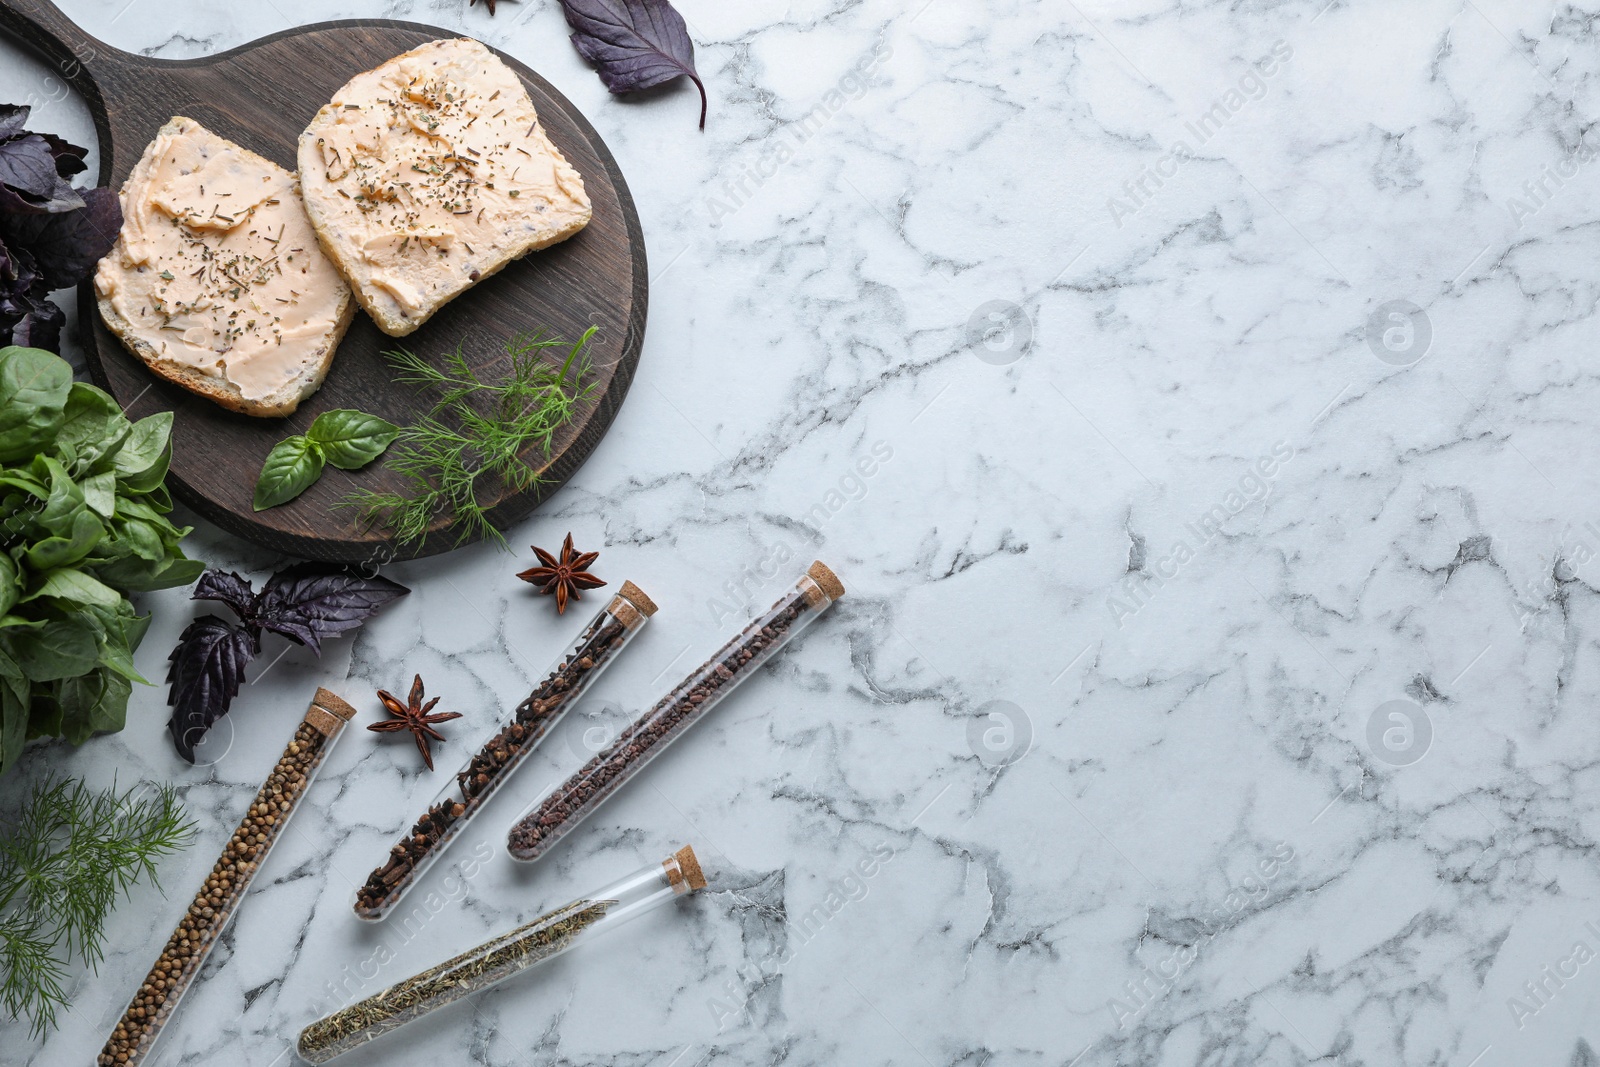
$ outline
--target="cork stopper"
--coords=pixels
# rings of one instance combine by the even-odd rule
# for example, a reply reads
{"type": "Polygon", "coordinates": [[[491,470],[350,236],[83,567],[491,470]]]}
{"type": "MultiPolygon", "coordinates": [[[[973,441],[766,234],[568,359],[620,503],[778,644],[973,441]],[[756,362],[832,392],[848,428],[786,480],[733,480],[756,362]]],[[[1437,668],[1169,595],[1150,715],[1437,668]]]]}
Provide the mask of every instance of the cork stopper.
{"type": "Polygon", "coordinates": [[[340,697],[324,688],[319,687],[316,691],[313,699],[313,703],[330,712],[347,722],[353,719],[357,711],[340,697]]]}
{"type": "Polygon", "coordinates": [[[846,593],[842,583],[831,569],[820,561],[814,561],[807,571],[807,575],[814,581],[830,602],[838,600],[846,593]]]}
{"type": "Polygon", "coordinates": [[[625,598],[635,607],[647,617],[653,616],[658,610],[657,606],[640,588],[630,581],[625,580],[620,587],[619,595],[625,598]]]}
{"type": "Polygon", "coordinates": [[[316,691],[313,701],[303,720],[326,737],[333,737],[355,716],[355,709],[336,695],[325,689],[319,687],[316,691]]]}
{"type": "Polygon", "coordinates": [[[707,882],[692,847],[685,845],[664,863],[669,882],[678,895],[706,888],[707,882]]]}
{"type": "Polygon", "coordinates": [[[657,611],[657,606],[645,593],[630,581],[624,581],[618,594],[614,596],[606,610],[631,631],[643,625],[644,621],[657,611]]]}

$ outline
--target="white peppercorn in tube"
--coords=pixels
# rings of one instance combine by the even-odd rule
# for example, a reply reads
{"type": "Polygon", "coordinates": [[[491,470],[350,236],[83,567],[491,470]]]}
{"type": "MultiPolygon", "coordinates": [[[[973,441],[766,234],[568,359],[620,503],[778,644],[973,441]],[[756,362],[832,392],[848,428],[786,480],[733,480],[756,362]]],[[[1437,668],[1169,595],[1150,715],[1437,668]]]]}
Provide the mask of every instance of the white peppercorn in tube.
{"type": "Polygon", "coordinates": [[[783,597],[689,676],[643,716],[623,729],[614,742],[524,813],[508,832],[507,849],[516,860],[535,861],[731,691],[844,594],[844,587],[832,570],[817,560],[783,597]]]}
{"type": "Polygon", "coordinates": [[[631,581],[624,581],[618,593],[586,625],[573,645],[555,661],[549,672],[511,717],[439,792],[404,837],[392,847],[384,863],[375,868],[356,892],[354,907],[357,917],[376,921],[387,915],[422,877],[480,809],[508,779],[658,609],[652,600],[631,581]]]}
{"type": "Polygon", "coordinates": [[[494,985],[675,898],[705,888],[706,881],[692,848],[685,846],[659,864],[653,864],[465,952],[316,1021],[301,1031],[295,1049],[303,1061],[319,1065],[478,991],[494,985]]]}
{"type": "Polygon", "coordinates": [[[319,687],[308,710],[230,839],[96,1060],[98,1067],[130,1067],[145,1062],[213,947],[231,921],[260,866],[310,786],[314,776],[356,710],[336,695],[319,687]]]}

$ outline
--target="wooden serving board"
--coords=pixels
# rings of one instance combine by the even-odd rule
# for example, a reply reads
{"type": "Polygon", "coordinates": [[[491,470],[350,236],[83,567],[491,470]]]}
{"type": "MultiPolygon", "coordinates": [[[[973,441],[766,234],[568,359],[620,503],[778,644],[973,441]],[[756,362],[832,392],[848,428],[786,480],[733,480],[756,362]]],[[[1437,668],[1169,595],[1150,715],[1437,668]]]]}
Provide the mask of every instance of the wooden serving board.
{"type": "MultiPolygon", "coordinates": [[[[251,510],[255,479],[271,446],[290,434],[304,432],[320,411],[355,407],[403,425],[418,415],[424,403],[413,387],[394,383],[381,353],[401,346],[428,358],[460,345],[482,375],[505,363],[504,342],[514,332],[543,328],[573,341],[592,324],[600,328],[589,349],[595,366],[596,400],[558,435],[550,458],[532,452],[528,461],[546,467],[544,484],[521,494],[496,490],[491,518],[503,530],[566,482],[595,448],[621,406],[637,365],[645,330],[648,290],[645,250],[637,212],[617,164],[596,131],[569,101],[535,72],[503,53],[500,57],[521,77],[553,142],[584,177],[594,219],[578,236],[531,254],[450,302],[418,331],[399,339],[384,336],[361,311],[337,351],[323,387],[287,419],[259,419],[237,414],[155,377],[100,322],[90,281],[80,291],[80,333],[92,376],[137,419],[165,409],[175,412],[174,453],[169,483],[176,497],[227,531],[296,556],[337,562],[413,558],[453,548],[454,534],[439,528],[419,545],[395,546],[383,530],[362,530],[353,511],[333,507],[354,488],[397,489],[403,486],[378,462],[357,473],[328,468],[319,483],[294,502],[258,513],[251,510]]],[[[87,35],[47,0],[0,0],[0,28],[40,52],[85,99],[97,127],[100,156],[99,184],[119,188],[162,124],[180,113],[289,169],[296,169],[296,140],[313,115],[350,77],[448,32],[418,24],[381,20],[331,22],[290,30],[215,56],[184,61],[150,59],[111,48],[87,35]]]]}

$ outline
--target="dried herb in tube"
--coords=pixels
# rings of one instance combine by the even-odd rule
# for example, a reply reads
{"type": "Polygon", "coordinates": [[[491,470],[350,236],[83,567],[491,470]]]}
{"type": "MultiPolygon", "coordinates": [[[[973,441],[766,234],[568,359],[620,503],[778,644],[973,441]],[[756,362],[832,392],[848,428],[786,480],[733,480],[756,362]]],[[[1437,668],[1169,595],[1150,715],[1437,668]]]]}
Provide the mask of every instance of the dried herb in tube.
{"type": "Polygon", "coordinates": [[[171,936],[96,1061],[100,1067],[129,1067],[146,1061],[182,998],[235,913],[257,871],[306,792],[338,736],[355,713],[353,708],[333,693],[319,687],[306,714],[171,936]]]}
{"type": "Polygon", "coordinates": [[[535,861],[734,688],[780,650],[795,635],[845,593],[842,584],[830,568],[817,561],[794,587],[644,715],[623,729],[614,742],[522,815],[509,831],[507,845],[512,856],[523,861],[535,861]]]}
{"type": "Polygon", "coordinates": [[[356,893],[355,913],[365,920],[379,920],[388,914],[420,879],[477,812],[503,784],[656,611],[656,605],[633,582],[624,582],[616,596],[593,617],[567,652],[559,658],[543,680],[517,708],[510,720],[473,756],[451,782],[444,787],[404,837],[392,847],[385,862],[374,870],[356,893]]]}
{"type": "Polygon", "coordinates": [[[297,1054],[308,1063],[321,1064],[423,1016],[562,953],[573,946],[682,895],[704,888],[707,883],[691,847],[685,846],[659,864],[654,864],[390,987],[310,1024],[299,1034],[297,1054]]]}

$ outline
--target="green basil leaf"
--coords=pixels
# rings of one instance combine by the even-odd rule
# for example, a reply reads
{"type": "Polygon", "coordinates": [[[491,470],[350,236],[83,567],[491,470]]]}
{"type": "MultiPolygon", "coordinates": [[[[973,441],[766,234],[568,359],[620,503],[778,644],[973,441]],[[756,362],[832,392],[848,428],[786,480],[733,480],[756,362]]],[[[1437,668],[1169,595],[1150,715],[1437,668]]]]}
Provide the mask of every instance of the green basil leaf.
{"type": "Polygon", "coordinates": [[[206,569],[205,561],[177,557],[167,561],[153,570],[140,582],[117,582],[118,585],[131,591],[150,591],[190,585],[197,581],[206,569]]]}
{"type": "Polygon", "coordinates": [[[161,513],[153,508],[144,497],[136,497],[118,496],[116,504],[116,516],[120,518],[140,519],[158,526],[166,521],[161,513]]]}
{"type": "Polygon", "coordinates": [[[63,412],[72,382],[71,366],[58,356],[40,350],[12,346],[0,350],[0,460],[20,460],[32,456],[51,444],[63,424],[63,412]]]}
{"type": "Polygon", "coordinates": [[[364,466],[380,456],[400,433],[399,427],[381,418],[352,409],[336,409],[319,414],[305,436],[319,447],[326,461],[338,468],[353,470],[364,466]]]}
{"type": "Polygon", "coordinates": [[[95,571],[101,581],[128,592],[157,590],[193,584],[205,570],[205,562],[178,557],[162,561],[150,562],[131,555],[96,566],[95,571]]]}
{"type": "Polygon", "coordinates": [[[170,436],[173,424],[173,413],[169,411],[154,414],[133,424],[131,431],[115,458],[114,468],[123,487],[130,492],[148,492],[161,484],[166,474],[170,460],[170,436]]]}
{"type": "Polygon", "coordinates": [[[77,730],[84,730],[83,739],[96,732],[121,730],[125,724],[126,709],[131,690],[129,681],[109,671],[97,671],[86,676],[64,680],[61,684],[59,694],[64,719],[76,729],[69,731],[68,739],[72,741],[77,730]]]}
{"type": "Polygon", "coordinates": [[[124,630],[126,645],[130,652],[138,650],[153,620],[153,612],[142,616],[133,615],[124,619],[124,630]]]}
{"type": "Polygon", "coordinates": [[[73,382],[63,412],[63,421],[57,437],[57,447],[70,447],[78,457],[94,461],[121,447],[132,428],[120,407],[111,396],[90,384],[73,382]]]}
{"type": "Polygon", "coordinates": [[[143,591],[166,587],[157,583],[156,576],[160,574],[165,565],[161,560],[152,561],[131,554],[94,564],[95,575],[102,581],[126,592],[143,591]]]}
{"type": "Polygon", "coordinates": [[[153,563],[161,561],[166,556],[166,549],[156,525],[141,519],[130,518],[116,520],[119,546],[123,548],[125,553],[130,553],[153,563]]]}
{"type": "Polygon", "coordinates": [[[162,514],[158,513],[152,523],[174,557],[181,558],[182,554],[178,550],[178,544],[193,531],[192,527],[176,527],[162,514]]]}
{"type": "Polygon", "coordinates": [[[189,585],[197,581],[207,568],[205,561],[196,559],[178,558],[168,561],[166,566],[156,577],[161,584],[149,588],[161,589],[189,585]]]}
{"type": "Polygon", "coordinates": [[[65,536],[52,536],[40,541],[27,550],[24,557],[30,569],[37,571],[47,571],[77,563],[86,557],[105,536],[105,528],[98,518],[86,508],[82,508],[74,517],[70,528],[65,536]]]}
{"type": "Polygon", "coordinates": [[[48,620],[44,626],[36,630],[17,630],[13,639],[16,656],[27,677],[36,682],[47,682],[80,675],[92,670],[98,659],[98,625],[86,615],[74,615],[63,619],[48,620]]]}
{"type": "Polygon", "coordinates": [[[8,493],[0,504],[0,539],[13,544],[24,546],[39,537],[47,536],[48,531],[40,532],[36,530],[35,525],[42,509],[39,501],[20,493],[8,493]]]}
{"type": "Polygon", "coordinates": [[[131,683],[125,678],[112,674],[105,674],[105,684],[98,700],[91,712],[93,726],[97,732],[116,732],[122,730],[126,723],[126,711],[132,689],[131,683]]]}
{"type": "Polygon", "coordinates": [[[73,745],[80,745],[91,737],[94,731],[92,720],[92,701],[86,701],[83,697],[83,685],[79,677],[63,679],[48,687],[50,700],[59,706],[60,734],[73,745]]]}
{"type": "Polygon", "coordinates": [[[171,512],[173,508],[173,504],[170,492],[163,483],[143,494],[142,498],[159,514],[164,515],[171,512]]]}
{"type": "Polygon", "coordinates": [[[10,684],[0,687],[0,775],[10,768],[18,759],[27,739],[29,720],[29,703],[26,697],[18,696],[10,684]]]}
{"type": "Polygon", "coordinates": [[[119,597],[115,606],[89,606],[85,611],[95,621],[99,646],[99,664],[130,681],[146,685],[150,684],[136,669],[132,656],[132,649],[144,635],[148,620],[137,620],[130,605],[119,597]]]}
{"type": "Polygon", "coordinates": [[[31,682],[27,677],[21,665],[14,657],[11,649],[0,641],[0,683],[26,705],[31,693],[31,682]]]}
{"type": "Polygon", "coordinates": [[[119,627],[108,631],[105,642],[101,645],[99,662],[107,669],[130,681],[148,685],[148,680],[142,677],[136,669],[124,631],[119,627]]]}
{"type": "Polygon", "coordinates": [[[50,479],[50,488],[45,507],[37,519],[47,530],[59,536],[68,536],[78,513],[84,510],[86,503],[82,489],[74,482],[65,468],[52,457],[40,457],[50,479]]]}
{"type": "Polygon", "coordinates": [[[0,473],[0,485],[21,489],[28,493],[42,500],[48,496],[48,489],[45,483],[22,469],[12,468],[0,473]]]}
{"type": "Polygon", "coordinates": [[[72,568],[61,568],[46,573],[43,580],[35,590],[22,599],[24,603],[45,597],[61,600],[77,605],[115,609],[121,605],[123,599],[121,594],[90,575],[72,568]]]}
{"type": "Polygon", "coordinates": [[[28,735],[29,739],[40,737],[54,737],[67,736],[67,731],[64,726],[61,706],[57,698],[58,685],[31,687],[29,702],[29,716],[28,735]]]}
{"type": "Polygon", "coordinates": [[[113,472],[107,471],[83,479],[79,484],[88,507],[102,516],[109,518],[115,513],[115,476],[113,472]]]}
{"type": "Polygon", "coordinates": [[[264,464],[255,489],[253,505],[255,511],[261,511],[294,499],[317,481],[323,469],[324,459],[318,446],[302,435],[295,435],[276,445],[269,454],[264,464]]]}
{"type": "Polygon", "coordinates": [[[17,564],[7,555],[0,555],[0,617],[10,612],[17,602],[20,594],[21,583],[17,564]]]}

